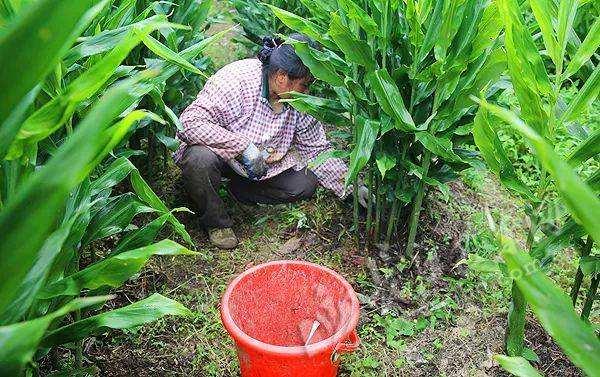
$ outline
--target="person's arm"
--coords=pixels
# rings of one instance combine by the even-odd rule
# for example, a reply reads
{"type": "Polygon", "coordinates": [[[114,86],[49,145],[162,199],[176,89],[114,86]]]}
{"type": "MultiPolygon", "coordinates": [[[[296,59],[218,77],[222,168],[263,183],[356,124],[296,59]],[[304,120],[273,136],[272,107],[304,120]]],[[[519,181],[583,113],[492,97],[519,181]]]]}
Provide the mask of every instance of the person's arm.
{"type": "Polygon", "coordinates": [[[179,117],[184,129],[177,132],[178,138],[189,145],[203,145],[208,147],[223,159],[228,160],[241,154],[250,144],[249,140],[225,128],[242,115],[243,107],[241,101],[242,96],[240,87],[234,83],[223,84],[223,80],[216,80],[210,79],[198,95],[195,101],[190,104],[179,117]]]}
{"type": "MultiPolygon", "coordinates": [[[[310,116],[304,116],[302,124],[297,127],[294,137],[294,145],[300,156],[308,162],[312,161],[320,154],[331,149],[331,145],[327,140],[323,124],[310,116]]],[[[312,169],[322,186],[333,191],[337,196],[341,198],[345,197],[347,193],[344,186],[344,183],[348,168],[343,160],[339,158],[329,158],[323,163],[312,169]]]]}

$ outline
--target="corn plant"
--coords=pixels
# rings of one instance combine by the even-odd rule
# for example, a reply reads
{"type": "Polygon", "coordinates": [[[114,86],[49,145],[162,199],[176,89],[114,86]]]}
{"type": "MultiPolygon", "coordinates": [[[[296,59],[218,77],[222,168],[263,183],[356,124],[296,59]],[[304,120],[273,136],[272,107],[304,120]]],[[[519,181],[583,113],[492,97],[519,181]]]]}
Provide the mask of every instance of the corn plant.
{"type": "MultiPolygon", "coordinates": [[[[579,245],[582,255],[581,264],[576,276],[570,303],[562,292],[556,293],[556,300],[562,314],[549,313],[554,306],[545,302],[552,294],[532,291],[530,284],[538,284],[514,278],[506,341],[506,350],[510,358],[522,356],[526,305],[530,304],[542,324],[575,363],[590,375],[598,375],[598,370],[589,359],[599,348],[597,339],[588,335],[592,331],[576,319],[573,314],[584,270],[590,273],[592,281],[581,316],[587,320],[597,290],[598,278],[595,266],[599,258],[590,255],[593,245],[600,237],[598,218],[600,211],[600,173],[596,167],[586,178],[576,173],[589,170],[582,167],[598,159],[600,128],[580,129],[586,136],[585,140],[566,156],[561,156],[555,151],[556,135],[560,128],[565,129],[595,100],[600,90],[600,70],[597,64],[572,101],[563,107],[561,93],[562,86],[585,65],[591,64],[590,59],[600,44],[600,19],[596,19],[588,34],[571,55],[567,53],[572,34],[572,26],[577,10],[577,1],[560,1],[557,7],[545,1],[530,1],[531,9],[542,38],[540,44],[536,45],[517,1],[511,0],[498,0],[499,14],[505,29],[504,41],[512,87],[519,104],[520,115],[488,103],[484,100],[476,99],[482,106],[476,117],[474,130],[475,140],[489,167],[505,186],[523,198],[530,224],[527,233],[526,248],[531,257],[515,252],[515,245],[509,247],[513,250],[504,256],[512,270],[525,269],[522,263],[526,262],[535,267],[546,267],[558,252],[568,245],[579,245]],[[498,120],[506,123],[529,142],[537,158],[539,177],[534,188],[530,187],[520,180],[497,134],[498,120]],[[560,229],[545,233],[541,223],[543,214],[554,208],[560,208],[551,222],[560,229]],[[578,346],[559,326],[582,335],[585,341],[578,346]],[[550,69],[546,68],[542,48],[550,61],[550,69]]],[[[540,281],[537,289],[549,283],[542,273],[529,271],[540,281]]]]}
{"type": "MultiPolygon", "coordinates": [[[[198,74],[198,68],[191,64],[206,45],[221,35],[206,39],[190,38],[195,43],[176,53],[159,39],[180,41],[192,27],[170,22],[165,14],[136,13],[133,1],[86,0],[77,2],[40,0],[34,2],[2,2],[2,27],[0,31],[0,83],[3,89],[0,102],[0,152],[3,173],[0,178],[0,270],[0,375],[17,375],[33,365],[33,360],[60,344],[77,342],[90,335],[103,333],[113,328],[129,328],[169,315],[189,315],[190,311],[180,304],[158,294],[118,309],[103,312],[100,305],[113,296],[104,296],[138,272],[153,255],[189,255],[193,252],[171,240],[153,241],[166,224],[190,246],[193,241],[173,213],[184,209],[169,209],[143,179],[141,173],[128,159],[132,152],[125,143],[135,125],[150,120],[163,124],[168,123],[153,112],[136,108],[149,97],[162,97],[166,82],[181,75],[182,69],[198,74]],[[110,252],[97,253],[94,246],[109,236],[118,240],[110,252]],[[127,66],[127,59],[138,59],[136,52],[145,52],[146,65],[127,66]],[[113,188],[127,178],[132,191],[115,195],[113,188]],[[142,213],[154,220],[134,227],[133,218],[142,213]],[[133,18],[135,22],[122,24],[125,17],[133,18]]],[[[81,347],[79,343],[76,356],[77,365],[81,366],[81,347]]]]}
{"type": "Polygon", "coordinates": [[[234,22],[240,25],[244,32],[245,40],[239,40],[237,41],[250,48],[251,51],[256,52],[262,45],[262,38],[276,34],[285,32],[285,27],[269,10],[265,4],[270,4],[279,7],[284,7],[288,10],[301,15],[303,10],[299,0],[288,1],[276,0],[261,2],[254,0],[229,0],[229,3],[236,12],[234,16],[234,22]]]}
{"type": "MultiPolygon", "coordinates": [[[[310,20],[272,6],[272,10],[285,25],[318,41],[323,49],[314,49],[305,43],[289,41],[315,77],[329,84],[336,93],[336,99],[328,101],[307,96],[298,96],[288,101],[297,108],[309,112],[321,120],[341,126],[351,124],[352,151],[349,155],[349,172],[346,181],[347,186],[358,183],[359,173],[365,169],[364,181],[375,195],[370,200],[365,225],[368,243],[379,242],[389,245],[398,225],[407,223],[406,257],[412,258],[422,204],[428,187],[438,188],[446,197],[450,191],[445,183],[457,177],[456,172],[478,162],[470,133],[472,125],[474,106],[468,95],[489,95],[496,90],[493,85],[505,69],[506,59],[498,40],[502,27],[496,16],[496,2],[472,0],[462,2],[450,1],[361,1],[343,0],[307,1],[302,2],[309,9],[310,20]],[[402,208],[411,205],[408,221],[404,221],[402,208]]],[[[359,230],[358,197],[354,195],[354,229],[359,230]]],[[[317,160],[335,155],[339,157],[348,155],[341,151],[335,151],[317,160]]]]}

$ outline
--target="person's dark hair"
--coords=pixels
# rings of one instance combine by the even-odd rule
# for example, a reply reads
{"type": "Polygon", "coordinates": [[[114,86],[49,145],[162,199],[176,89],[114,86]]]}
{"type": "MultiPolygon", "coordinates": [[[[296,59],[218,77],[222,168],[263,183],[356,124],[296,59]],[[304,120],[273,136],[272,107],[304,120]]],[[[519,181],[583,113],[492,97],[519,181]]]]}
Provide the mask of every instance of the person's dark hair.
{"type": "MultiPolygon", "coordinates": [[[[303,63],[296,53],[293,46],[289,44],[285,44],[283,39],[276,37],[263,37],[263,46],[258,54],[258,59],[262,62],[263,67],[269,75],[274,74],[281,70],[287,74],[289,78],[293,80],[311,77],[310,71],[303,63]]],[[[304,35],[296,33],[290,35],[289,38],[301,42],[306,42],[312,47],[318,48],[316,42],[304,35]]]]}

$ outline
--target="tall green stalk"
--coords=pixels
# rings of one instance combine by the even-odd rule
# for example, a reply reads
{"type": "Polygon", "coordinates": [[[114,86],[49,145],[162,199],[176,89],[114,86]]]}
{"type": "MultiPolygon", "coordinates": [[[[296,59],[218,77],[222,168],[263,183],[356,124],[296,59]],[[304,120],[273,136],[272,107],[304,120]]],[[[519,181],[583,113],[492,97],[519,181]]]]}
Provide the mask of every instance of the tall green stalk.
{"type": "Polygon", "coordinates": [[[588,320],[590,315],[593,304],[595,300],[598,287],[600,279],[600,276],[596,276],[592,278],[590,287],[582,310],[581,317],[583,319],[588,320]]]}
{"type": "Polygon", "coordinates": [[[417,195],[415,199],[409,221],[409,231],[405,253],[405,254],[408,259],[412,259],[414,251],[414,246],[420,214],[422,206],[422,203],[425,192],[425,185],[424,178],[428,175],[431,158],[431,152],[427,149],[423,155],[422,167],[423,171],[423,177],[420,181],[419,179],[417,195]]]}
{"type": "MultiPolygon", "coordinates": [[[[579,265],[577,270],[572,289],[570,295],[572,302],[575,307],[577,300],[584,275],[580,265],[579,265]]],[[[584,246],[581,250],[581,257],[586,257],[590,254],[593,244],[593,240],[589,235],[584,246]]]]}

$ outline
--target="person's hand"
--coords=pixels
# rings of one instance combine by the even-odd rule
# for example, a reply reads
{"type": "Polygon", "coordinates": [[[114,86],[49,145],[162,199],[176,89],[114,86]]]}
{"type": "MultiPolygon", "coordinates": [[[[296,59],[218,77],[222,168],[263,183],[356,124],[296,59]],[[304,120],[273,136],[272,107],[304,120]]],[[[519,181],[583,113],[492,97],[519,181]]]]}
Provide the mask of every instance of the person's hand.
{"type": "Polygon", "coordinates": [[[267,173],[268,167],[264,157],[260,150],[251,142],[248,147],[244,150],[241,156],[241,162],[245,169],[248,175],[248,178],[254,180],[258,180],[262,177],[267,173]]]}
{"type": "Polygon", "coordinates": [[[358,188],[358,201],[361,206],[365,209],[368,209],[369,203],[369,198],[370,192],[368,188],[364,185],[359,185],[358,188]]]}

